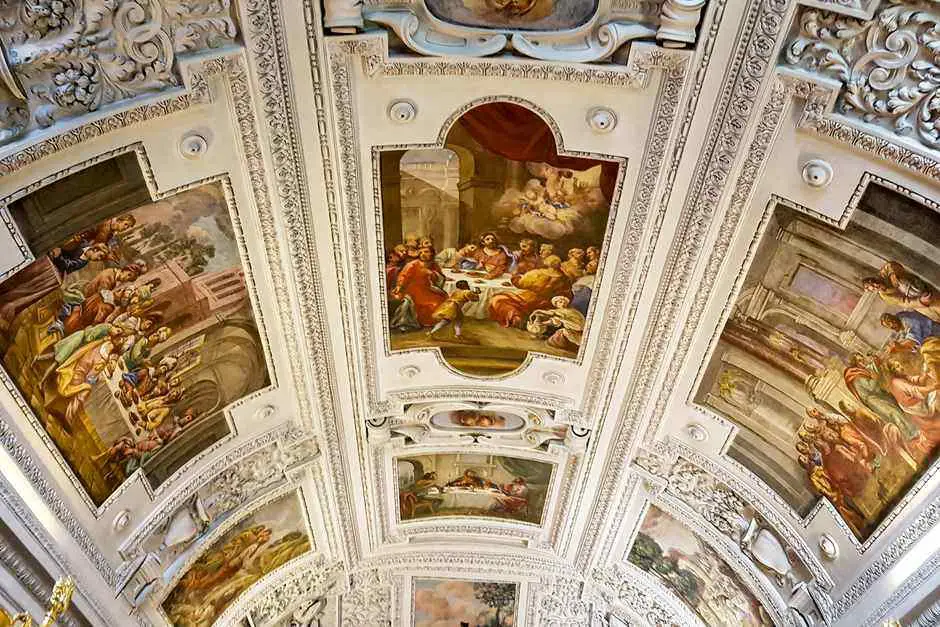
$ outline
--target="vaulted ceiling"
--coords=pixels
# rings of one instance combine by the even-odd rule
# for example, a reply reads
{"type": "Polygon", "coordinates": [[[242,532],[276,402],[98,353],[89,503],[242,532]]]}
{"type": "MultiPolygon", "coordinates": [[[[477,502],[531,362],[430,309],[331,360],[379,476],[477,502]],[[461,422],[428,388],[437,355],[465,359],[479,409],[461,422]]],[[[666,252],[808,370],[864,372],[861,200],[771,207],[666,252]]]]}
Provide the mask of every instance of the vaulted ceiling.
{"type": "Polygon", "coordinates": [[[932,0],[16,0],[0,3],[0,470],[0,613],[42,616],[55,581],[72,576],[76,590],[61,623],[72,625],[614,626],[621,625],[931,625],[940,619],[940,249],[939,10],[932,0]]]}

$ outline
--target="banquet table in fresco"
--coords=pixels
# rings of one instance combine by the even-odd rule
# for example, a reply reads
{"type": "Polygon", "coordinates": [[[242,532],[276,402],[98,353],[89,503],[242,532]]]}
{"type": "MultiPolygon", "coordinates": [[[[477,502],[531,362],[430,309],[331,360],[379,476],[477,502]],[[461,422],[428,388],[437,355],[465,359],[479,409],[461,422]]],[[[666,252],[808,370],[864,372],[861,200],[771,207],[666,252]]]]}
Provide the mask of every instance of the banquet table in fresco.
{"type": "Polygon", "coordinates": [[[456,282],[460,280],[466,280],[472,289],[479,290],[479,300],[464,305],[463,312],[465,317],[483,320],[488,318],[488,308],[490,299],[497,294],[509,292],[519,292],[519,289],[511,285],[510,281],[511,275],[507,273],[494,279],[487,279],[482,276],[477,276],[448,268],[442,269],[446,279],[444,290],[450,295],[456,288],[456,282]]]}
{"type": "Polygon", "coordinates": [[[499,492],[494,490],[447,489],[440,496],[440,509],[459,509],[488,510],[499,502],[498,500],[499,492]]]}

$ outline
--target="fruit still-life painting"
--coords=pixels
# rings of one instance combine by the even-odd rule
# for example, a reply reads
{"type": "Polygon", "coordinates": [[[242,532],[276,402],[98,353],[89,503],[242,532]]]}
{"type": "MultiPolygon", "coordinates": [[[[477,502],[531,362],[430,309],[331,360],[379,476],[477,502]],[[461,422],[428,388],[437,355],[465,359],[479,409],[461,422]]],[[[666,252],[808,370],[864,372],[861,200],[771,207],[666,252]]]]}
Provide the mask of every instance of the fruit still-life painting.
{"type": "Polygon", "coordinates": [[[773,625],[759,601],[751,594],[721,557],[685,526],[657,507],[651,506],[646,514],[628,557],[630,562],[659,579],[696,613],[708,627],[746,626],[757,627],[773,625]]]}
{"type": "MultiPolygon", "coordinates": [[[[24,221],[23,233],[36,259],[0,284],[0,354],[6,371],[94,503],[99,505],[138,469],[154,487],[164,481],[192,457],[230,432],[223,411],[228,404],[268,384],[268,370],[251,307],[225,194],[219,183],[209,183],[153,203],[119,185],[110,205],[131,207],[91,222],[81,209],[87,204],[66,179],[47,188],[40,199],[27,199],[11,207],[14,217],[24,221]],[[59,194],[54,186],[65,185],[59,194]]],[[[108,186],[99,184],[90,195],[97,208],[108,186]]]]}
{"type": "Polygon", "coordinates": [[[447,516],[499,518],[536,524],[541,524],[548,489],[554,466],[546,462],[495,455],[456,453],[401,457],[396,460],[401,521],[447,516]]]}
{"type": "Polygon", "coordinates": [[[786,498],[795,510],[806,515],[820,497],[828,499],[860,540],[865,540],[936,458],[940,434],[940,214],[892,190],[871,183],[844,229],[839,229],[780,205],[774,210],[728,321],[724,326],[697,393],[697,400],[740,426],[728,453],[786,498]]]}
{"type": "Polygon", "coordinates": [[[414,592],[413,621],[414,627],[459,627],[466,625],[477,627],[512,627],[516,625],[516,609],[519,584],[504,582],[455,580],[449,579],[418,579],[413,582],[414,592]]]}
{"type": "Polygon", "coordinates": [[[182,577],[162,604],[163,610],[174,627],[210,627],[231,603],[244,591],[261,578],[293,559],[310,551],[311,545],[298,494],[290,493],[260,508],[216,540],[182,577]]]}
{"type": "Polygon", "coordinates": [[[558,155],[552,130],[536,113],[511,103],[492,103],[475,107],[459,118],[448,133],[444,148],[381,151],[380,156],[384,245],[384,281],[387,292],[389,341],[391,350],[437,347],[450,365],[463,372],[480,375],[506,374],[521,365],[530,351],[576,360],[582,347],[602,269],[603,245],[619,169],[617,162],[558,155]]]}

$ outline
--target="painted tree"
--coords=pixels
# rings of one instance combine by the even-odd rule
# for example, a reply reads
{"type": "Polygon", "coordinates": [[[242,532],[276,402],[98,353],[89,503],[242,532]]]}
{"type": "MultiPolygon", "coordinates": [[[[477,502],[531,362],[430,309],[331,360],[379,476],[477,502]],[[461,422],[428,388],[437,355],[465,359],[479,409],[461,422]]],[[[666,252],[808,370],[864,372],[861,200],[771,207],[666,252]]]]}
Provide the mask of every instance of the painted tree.
{"type": "Polygon", "coordinates": [[[474,596],[480,601],[490,607],[496,610],[495,622],[493,623],[494,627],[502,627],[503,625],[501,613],[505,608],[507,615],[515,603],[516,585],[509,583],[483,582],[473,582],[474,596]]]}

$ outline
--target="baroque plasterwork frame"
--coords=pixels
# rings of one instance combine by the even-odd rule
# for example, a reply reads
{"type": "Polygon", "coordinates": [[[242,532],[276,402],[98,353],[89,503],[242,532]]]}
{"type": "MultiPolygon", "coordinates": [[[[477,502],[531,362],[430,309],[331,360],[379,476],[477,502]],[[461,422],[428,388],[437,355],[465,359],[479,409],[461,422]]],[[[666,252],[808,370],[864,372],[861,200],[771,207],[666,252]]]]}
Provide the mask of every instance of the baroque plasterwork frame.
{"type": "Polygon", "coordinates": [[[455,534],[525,540],[529,546],[557,550],[556,542],[567,511],[578,466],[578,456],[558,444],[550,444],[547,451],[529,450],[489,443],[469,444],[455,440],[449,446],[442,443],[408,445],[403,437],[397,437],[372,445],[372,492],[377,498],[379,537],[382,544],[398,544],[420,539],[424,536],[437,537],[446,534],[455,534]],[[479,455],[502,455],[547,463],[553,465],[539,524],[477,516],[444,516],[404,521],[400,520],[398,492],[399,481],[396,461],[399,457],[459,453],[479,455]]]}
{"type": "Polygon", "coordinates": [[[320,553],[312,551],[288,562],[266,576],[241,593],[237,598],[217,619],[217,623],[222,625],[237,624],[239,618],[250,616],[253,625],[269,625],[281,619],[305,601],[312,602],[317,598],[334,594],[334,588],[339,587],[345,571],[342,563],[330,561],[320,553]]]}
{"type": "MultiPolygon", "coordinates": [[[[191,555],[178,569],[172,578],[163,582],[163,586],[153,597],[152,603],[155,610],[168,624],[172,624],[162,607],[171,592],[183,577],[206,551],[228,531],[268,504],[283,497],[293,495],[298,501],[301,515],[311,547],[310,552],[318,555],[321,547],[313,529],[305,502],[309,497],[303,485],[304,474],[300,473],[291,481],[274,489],[269,490],[240,509],[203,538],[202,550],[191,555]]],[[[250,592],[253,598],[258,589],[265,587],[269,577],[265,576],[238,597],[250,592]]],[[[279,583],[288,573],[285,567],[291,564],[292,560],[268,575],[276,577],[279,583]]],[[[226,616],[231,606],[224,612],[226,616]]]]}
{"type": "MultiPolygon", "coordinates": [[[[510,60],[500,61],[429,60],[425,59],[388,60],[385,37],[332,38],[328,43],[334,98],[338,105],[337,140],[342,148],[342,178],[346,229],[360,238],[365,238],[361,225],[364,210],[361,183],[363,179],[357,153],[358,139],[351,85],[352,63],[359,57],[367,77],[382,74],[393,76],[417,74],[546,78],[576,82],[588,81],[634,88],[644,88],[653,70],[663,69],[663,76],[651,127],[655,136],[647,142],[647,150],[642,161],[644,166],[637,183],[639,196],[632,203],[630,221],[631,229],[624,238],[612,283],[620,285],[628,283],[634,274],[634,263],[647,225],[648,207],[659,181],[664,147],[671,137],[680,94],[685,82],[688,53],[651,48],[637,52],[628,70],[614,70],[540,64],[510,60]]],[[[623,326],[619,317],[611,312],[620,312],[626,304],[626,294],[615,292],[609,298],[605,313],[600,319],[595,311],[595,325],[602,324],[582,406],[591,407],[590,399],[599,393],[606,368],[612,358],[614,338],[623,326]]],[[[365,372],[370,417],[392,413],[397,393],[389,393],[386,399],[379,400],[375,359],[370,359],[377,349],[366,339],[362,368],[365,372]]],[[[368,311],[369,296],[361,281],[355,284],[355,299],[359,304],[358,329],[370,329],[373,318],[368,311]]],[[[365,251],[369,248],[364,240],[352,245],[353,274],[365,277],[365,251]]],[[[573,424],[583,424],[590,412],[586,409],[565,412],[573,424]]],[[[515,401],[545,406],[543,396],[533,394],[526,398],[517,393],[515,401]]],[[[561,153],[564,149],[557,127],[553,129],[561,153]]],[[[334,241],[336,258],[342,259],[342,251],[334,241]]],[[[502,392],[489,392],[491,398],[502,399],[502,392]]],[[[424,400],[435,398],[431,389],[424,394],[424,400]]],[[[355,328],[347,315],[345,328],[355,328]]],[[[481,102],[476,101],[464,107],[468,108],[481,102]]],[[[585,155],[609,159],[603,155],[585,155]]]]}
{"type": "MultiPolygon", "coordinates": [[[[805,78],[795,79],[778,69],[779,78],[771,78],[771,89],[754,132],[716,242],[682,336],[671,359],[670,369],[664,378],[665,384],[652,414],[659,417],[647,424],[643,441],[651,441],[656,435],[692,333],[697,329],[700,316],[735,230],[735,226],[748,200],[755,181],[794,99],[807,99],[826,80],[805,78]]],[[[815,100],[817,107],[802,117],[800,128],[850,144],[929,178],[937,178],[935,164],[875,128],[853,129],[825,112],[831,104],[831,89],[815,100]]],[[[714,211],[734,159],[733,149],[743,138],[745,125],[740,127],[715,125],[709,131],[711,146],[716,147],[719,135],[724,138],[719,152],[712,152],[712,158],[701,161],[696,181],[689,192],[683,223],[687,224],[692,208],[707,215],[714,211]],[[689,204],[698,198],[706,198],[708,203],[689,204]],[[736,138],[734,142],[727,142],[728,136],[736,138]],[[696,191],[706,187],[709,192],[696,191]]],[[[753,4],[748,21],[753,36],[755,23],[761,26],[761,36],[779,37],[785,18],[793,12],[779,2],[767,1],[753,4]]],[[[755,85],[745,84],[740,73],[722,94],[725,111],[734,97],[734,116],[743,121],[756,101],[755,85]]],[[[634,378],[634,389],[648,389],[657,364],[661,363],[666,344],[662,342],[657,350],[648,350],[657,329],[647,333],[644,352],[649,355],[644,361],[639,382],[634,378]]],[[[739,64],[742,56],[748,53],[750,63],[761,61],[765,69],[774,57],[773,50],[749,37],[741,44],[735,62],[739,64]]],[[[694,267],[692,255],[683,271],[661,286],[660,294],[683,294],[694,267]]],[[[684,243],[674,245],[674,250],[697,251],[707,231],[684,229],[684,243]]],[[[626,421],[621,417],[619,433],[628,434],[640,419],[644,402],[637,393],[635,407],[626,414],[633,417],[626,421]]],[[[660,320],[662,332],[675,323],[677,299],[672,296],[662,304],[671,304],[672,313],[654,312],[651,317],[660,320]]],[[[613,458],[621,457],[632,445],[627,434],[617,444],[613,458]]],[[[609,512],[611,501],[608,496],[598,501],[601,512],[609,512]]],[[[837,602],[835,609],[837,616],[849,608],[837,602]]],[[[699,214],[693,223],[706,225],[710,222],[699,214]]],[[[589,526],[585,539],[595,537],[589,526]]],[[[766,508],[758,508],[759,513],[766,517],[766,508]]],[[[582,552],[581,563],[590,553],[582,552]]],[[[890,569],[890,564],[883,567],[880,572],[890,569]]]]}
{"type": "MultiPolygon", "coordinates": [[[[443,124],[435,144],[418,144],[375,146],[372,150],[372,170],[374,219],[379,230],[376,239],[377,250],[372,264],[375,277],[379,277],[379,293],[386,293],[388,288],[382,271],[384,258],[382,226],[382,187],[380,183],[380,156],[383,151],[439,148],[444,147],[447,134],[461,116],[474,107],[491,102],[508,102],[520,105],[536,113],[549,127],[552,131],[559,154],[569,157],[600,159],[618,164],[618,176],[613,197],[619,198],[622,191],[627,159],[605,155],[564,150],[560,129],[547,112],[528,100],[507,95],[474,99],[451,114],[443,124]]],[[[526,370],[535,359],[565,363],[572,362],[579,366],[584,362],[597,303],[592,299],[587,317],[588,321],[578,353],[573,360],[535,351],[529,351],[523,363],[508,373],[492,376],[478,376],[457,370],[444,359],[440,350],[436,348],[391,350],[388,315],[386,308],[378,307],[365,313],[369,321],[378,314],[382,321],[384,356],[424,352],[433,353],[439,365],[466,379],[482,381],[491,381],[509,378],[526,370]]],[[[605,285],[603,275],[606,270],[619,207],[617,202],[612,201],[601,247],[601,263],[598,269],[599,279],[594,290],[600,293],[605,285]]],[[[542,392],[531,398],[552,399],[553,395],[542,392]]],[[[374,346],[367,346],[367,355],[375,352],[374,346]]],[[[375,376],[370,368],[366,376],[375,376]]],[[[564,403],[565,397],[559,397],[559,402],[564,403]]],[[[365,361],[370,364],[372,360],[367,356],[365,361]]],[[[388,396],[395,397],[399,396],[393,392],[388,396]]],[[[371,338],[371,334],[364,334],[371,338]]]]}
{"type": "MultiPolygon", "coordinates": [[[[620,563],[629,563],[627,558],[639,531],[640,525],[651,505],[659,508],[688,528],[692,533],[705,542],[732,570],[739,578],[743,586],[756,597],[763,607],[771,614],[776,624],[791,624],[787,616],[786,604],[777,590],[729,538],[710,525],[701,523],[693,510],[679,499],[673,497],[665,492],[651,493],[644,491],[639,492],[645,499],[630,535],[624,554],[617,559],[620,563]]],[[[655,582],[656,578],[644,573],[655,582]]]]}
{"type": "Polygon", "coordinates": [[[909,189],[869,172],[865,172],[839,219],[835,220],[816,211],[775,195],[771,196],[758,227],[754,233],[732,289],[728,295],[716,327],[713,332],[708,351],[701,358],[687,403],[720,424],[731,427],[731,431],[722,448],[722,462],[735,470],[737,475],[751,478],[750,482],[735,481],[742,492],[757,495],[756,501],[766,505],[767,501],[772,502],[775,508],[783,511],[805,528],[813,521],[820,509],[827,509],[860,556],[877,542],[879,538],[891,528],[893,521],[910,513],[909,504],[917,501],[920,494],[940,471],[940,462],[936,461],[922,473],[883,517],[880,523],[864,541],[858,539],[829,500],[820,496],[808,513],[803,515],[798,512],[754,473],[736,460],[725,455],[739,429],[734,423],[707,406],[694,400],[694,396],[701,384],[705,370],[717,345],[724,326],[731,314],[760,242],[764,239],[770,219],[778,206],[785,206],[840,229],[844,229],[850,221],[862,197],[869,186],[874,183],[884,186],[940,214],[940,204],[909,189]]]}
{"type": "MultiPolygon", "coordinates": [[[[268,195],[263,155],[248,86],[249,78],[240,52],[229,54],[187,65],[186,79],[188,91],[154,103],[145,103],[128,110],[92,118],[55,137],[45,139],[17,153],[0,160],[0,172],[9,173],[19,170],[46,156],[71,148],[84,141],[153,118],[165,116],[211,100],[210,80],[216,75],[226,79],[227,95],[231,100],[236,123],[242,142],[256,205],[259,209],[265,246],[270,265],[267,269],[276,284],[284,288],[276,290],[288,354],[296,354],[290,318],[291,307],[284,276],[281,272],[272,206],[268,195]]],[[[95,565],[109,586],[117,584],[117,575],[82,525],[74,517],[53,488],[47,484],[42,473],[5,425],[0,423],[4,436],[15,446],[10,451],[33,484],[95,565]]],[[[146,159],[142,157],[141,165],[152,196],[156,197],[155,177],[146,159]]],[[[272,388],[277,384],[267,339],[263,336],[264,347],[269,366],[272,388]]],[[[99,155],[103,159],[130,150],[140,150],[136,144],[99,155]]],[[[306,404],[305,396],[301,394],[298,399],[301,416],[311,416],[310,411],[303,411],[306,404]]],[[[228,441],[230,436],[203,453],[199,460],[214,452],[228,441]]],[[[232,405],[233,408],[261,394],[262,390],[232,405]]],[[[254,305],[257,299],[253,282],[249,281],[254,305]]],[[[90,164],[85,163],[58,174],[63,175],[90,164]]],[[[243,238],[239,238],[240,254],[245,257],[243,238]]],[[[154,492],[154,497],[173,486],[168,481],[166,489],[154,492]]],[[[183,187],[187,189],[207,181],[198,181],[183,187]]],[[[192,483],[208,479],[201,473],[192,483]]],[[[295,384],[302,375],[294,368],[295,384]]],[[[125,482],[118,490],[126,490],[130,482],[125,482]]],[[[107,502],[100,508],[99,515],[107,508],[107,502]]],[[[35,184],[19,192],[32,191],[35,184]]],[[[292,357],[291,363],[302,363],[292,357]]],[[[180,188],[168,193],[175,193],[184,189],[180,188]]],[[[259,322],[259,331],[265,329],[259,322]]],[[[328,521],[328,527],[333,528],[332,522],[328,521]]],[[[186,467],[193,467],[195,460],[186,467]]]]}
{"type": "MultiPolygon", "coordinates": [[[[190,459],[161,484],[154,487],[146,477],[142,468],[137,469],[100,504],[96,506],[63,456],[7,372],[0,368],[0,381],[45,446],[48,453],[57,463],[80,497],[96,518],[101,518],[116,500],[135,483],[140,484],[150,499],[154,500],[169,490],[191,469],[222,448],[237,436],[238,432],[232,417],[233,410],[277,387],[277,376],[266,325],[261,307],[252,264],[248,257],[240,213],[235,204],[235,195],[228,175],[220,175],[194,181],[176,188],[158,192],[152,168],[142,145],[135,144],[101,154],[46,177],[1,199],[0,212],[6,214],[9,203],[70,174],[119,155],[131,152],[136,154],[153,202],[168,198],[204,185],[218,183],[222,187],[233,226],[239,257],[242,264],[250,302],[261,342],[270,384],[232,403],[223,410],[228,434],[201,451],[190,459]]],[[[26,263],[33,259],[31,254],[26,263]]]]}

